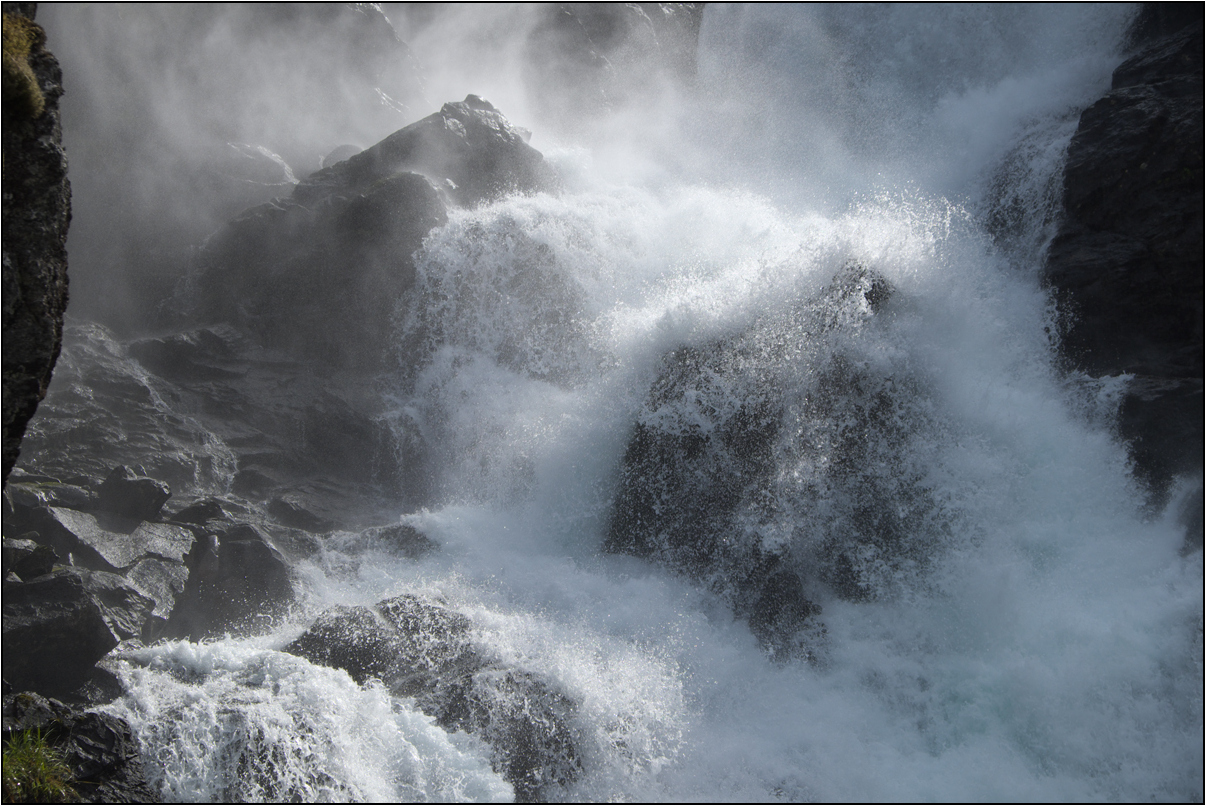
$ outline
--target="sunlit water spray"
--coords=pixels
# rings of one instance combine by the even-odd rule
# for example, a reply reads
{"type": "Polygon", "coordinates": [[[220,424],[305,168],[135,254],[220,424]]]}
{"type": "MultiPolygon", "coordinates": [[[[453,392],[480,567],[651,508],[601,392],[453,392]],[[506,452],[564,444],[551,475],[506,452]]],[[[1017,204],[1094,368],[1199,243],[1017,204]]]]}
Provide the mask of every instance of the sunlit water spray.
{"type": "MultiPolygon", "coordinates": [[[[781,205],[725,186],[616,187],[592,174],[582,150],[549,153],[572,181],[564,195],[513,199],[451,217],[417,255],[418,289],[398,310],[396,344],[410,359],[392,393],[395,422],[421,433],[434,452],[436,507],[402,516],[442,546],[417,563],[337,534],[304,570],[306,612],[265,640],[153,647],[123,672],[133,693],[117,705],[164,771],[157,782],[169,798],[492,799],[511,796],[477,739],[443,733],[406,701],[279,652],[319,610],[334,604],[369,604],[405,591],[434,596],[473,619],[474,643],[557,684],[573,700],[583,773],[561,796],[577,800],[1196,800],[1202,797],[1202,555],[1181,556],[1182,534],[1171,518],[1144,520],[1124,449],[1109,431],[1110,390],[1073,389],[1053,367],[1048,301],[1035,279],[1063,153],[1077,110],[1105,87],[1124,14],[1090,26],[1067,10],[1020,19],[993,12],[978,34],[960,11],[962,51],[925,56],[932,17],[915,8],[892,12],[905,34],[857,34],[896,43],[886,63],[870,65],[836,118],[818,101],[814,65],[784,65],[772,48],[760,66],[798,92],[772,128],[807,112],[827,126],[872,117],[871,142],[893,137],[888,110],[911,106],[900,147],[885,161],[815,125],[800,141],[814,156],[822,143],[855,170],[826,192],[812,157],[791,164],[784,143],[762,142],[786,174],[805,183],[781,205]],[[726,342],[752,332],[791,341],[793,314],[854,260],[879,272],[896,290],[886,313],[829,335],[825,344],[906,388],[912,430],[887,448],[932,500],[942,527],[921,565],[886,566],[856,600],[816,586],[824,632],[809,660],[773,661],[717,589],[642,560],[602,553],[626,446],[668,350],[726,342]],[[937,131],[967,146],[953,163],[921,135],[937,131]],[[936,90],[923,67],[955,57],[936,90]],[[1008,227],[985,227],[1014,210],[1008,227]],[[976,46],[1004,41],[1000,54],[976,46]]],[[[715,42],[774,21],[784,34],[833,47],[863,44],[849,61],[868,59],[877,50],[830,19],[763,10],[750,19],[708,19],[703,63],[745,66],[742,48],[715,42]]],[[[780,508],[758,539],[791,543],[828,515],[795,479],[829,458],[785,449],[775,454],[780,508]]],[[[801,389],[827,352],[803,342],[768,365],[778,381],[801,389]]],[[[718,385],[697,396],[721,407],[742,387],[718,385]]]]}

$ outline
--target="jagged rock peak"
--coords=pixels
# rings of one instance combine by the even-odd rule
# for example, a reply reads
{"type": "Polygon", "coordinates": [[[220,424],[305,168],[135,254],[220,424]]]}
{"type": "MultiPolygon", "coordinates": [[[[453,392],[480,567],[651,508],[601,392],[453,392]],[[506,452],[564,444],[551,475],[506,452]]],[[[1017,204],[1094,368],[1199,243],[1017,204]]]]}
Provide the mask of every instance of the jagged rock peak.
{"type": "Polygon", "coordinates": [[[471,94],[460,102],[444,104],[440,111],[398,131],[366,150],[314,173],[299,183],[293,194],[293,201],[308,204],[336,193],[362,192],[373,184],[405,171],[422,174],[447,191],[452,202],[464,206],[473,206],[512,192],[529,193],[555,189],[556,184],[553,173],[539,152],[527,144],[531,133],[514,125],[488,101],[471,94]]]}

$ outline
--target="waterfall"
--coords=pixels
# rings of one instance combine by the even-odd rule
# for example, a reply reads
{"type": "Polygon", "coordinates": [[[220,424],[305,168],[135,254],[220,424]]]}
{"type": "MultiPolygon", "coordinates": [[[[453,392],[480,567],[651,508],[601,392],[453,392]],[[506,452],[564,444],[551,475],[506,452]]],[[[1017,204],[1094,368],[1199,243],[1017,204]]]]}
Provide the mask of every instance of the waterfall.
{"type": "Polygon", "coordinates": [[[1119,6],[707,7],[700,36],[697,88],[670,109],[628,111],[629,126],[657,125],[646,152],[617,168],[617,145],[533,139],[564,180],[562,193],[510,197],[450,214],[415,254],[416,280],[384,338],[412,360],[383,382],[388,422],[429,446],[431,504],[396,514],[441,547],[416,562],[338,531],[301,565],[303,603],[272,635],[153,645],[116,664],[129,693],[108,708],[132,723],[167,799],[506,800],[514,796],[480,737],[443,730],[409,698],[282,652],[322,611],[417,592],[470,619],[474,651],[548,680],[570,701],[576,775],[545,795],[565,800],[1076,801],[1199,800],[1202,796],[1202,553],[1185,556],[1173,516],[1149,517],[1112,424],[1111,388],[1072,385],[1055,365],[1051,307],[1037,276],[1058,208],[1063,155],[1081,110],[1107,89],[1132,9],[1119,6]],[[790,587],[795,621],[782,621],[777,584],[790,587]]]}

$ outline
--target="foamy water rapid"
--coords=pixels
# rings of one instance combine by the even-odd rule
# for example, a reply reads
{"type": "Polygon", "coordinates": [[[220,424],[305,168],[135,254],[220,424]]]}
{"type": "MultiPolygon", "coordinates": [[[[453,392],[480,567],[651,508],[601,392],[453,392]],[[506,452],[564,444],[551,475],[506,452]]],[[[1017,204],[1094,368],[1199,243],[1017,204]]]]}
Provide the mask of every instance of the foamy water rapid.
{"type": "MultiPolygon", "coordinates": [[[[708,9],[699,68],[723,134],[688,132],[692,151],[731,156],[687,180],[634,185],[599,175],[586,148],[544,148],[569,181],[564,195],[516,198],[452,215],[418,254],[419,290],[398,312],[395,339],[424,356],[420,367],[400,373],[391,398],[398,427],[417,428],[437,452],[437,507],[400,515],[443,547],[418,563],[336,534],[304,570],[304,611],[265,639],[152,646],[122,667],[131,694],[112,707],[134,724],[167,799],[494,800],[512,797],[478,739],[444,732],[406,700],[279,651],[324,608],[417,592],[439,597],[474,621],[473,643],[552,681],[574,700],[582,776],[559,795],[567,800],[1076,801],[1194,801],[1202,799],[1202,552],[1182,556],[1182,532],[1170,517],[1145,518],[1124,449],[1111,433],[1111,387],[1067,380],[1054,368],[1049,303],[1036,277],[1064,149],[1080,109],[1101,94],[1117,61],[1127,8],[783,9],[708,9]],[[754,329],[788,344],[770,370],[785,389],[803,388],[831,349],[903,387],[910,432],[891,445],[886,477],[908,472],[932,499],[942,529],[927,537],[925,563],[884,568],[864,601],[815,590],[824,629],[812,660],[773,661],[725,601],[706,586],[641,560],[601,553],[627,444],[667,350],[714,343],[754,329]],[[888,312],[819,344],[793,341],[792,313],[853,260],[879,271],[896,289],[888,312]],[[986,229],[991,213],[1020,198],[1025,213],[1005,232],[986,229]]],[[[777,507],[757,538],[808,555],[809,523],[839,523],[805,483],[827,457],[784,450],[775,454],[777,507]]],[[[743,389],[718,383],[698,400],[723,407],[743,389]]]]}

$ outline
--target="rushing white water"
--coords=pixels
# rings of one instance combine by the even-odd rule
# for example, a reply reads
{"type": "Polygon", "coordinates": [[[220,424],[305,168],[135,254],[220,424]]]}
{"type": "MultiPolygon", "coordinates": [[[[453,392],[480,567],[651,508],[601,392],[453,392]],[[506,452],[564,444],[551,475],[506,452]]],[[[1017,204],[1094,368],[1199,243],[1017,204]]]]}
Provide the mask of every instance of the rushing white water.
{"type": "MultiPolygon", "coordinates": [[[[1202,799],[1202,552],[1181,556],[1181,533],[1171,519],[1144,520],[1124,449],[1109,431],[1110,390],[1074,388],[1053,369],[1048,303],[1036,275],[1063,152],[1079,111],[1106,88],[1128,12],[1125,7],[709,9],[702,34],[701,71],[712,131],[691,133],[691,154],[725,155],[687,181],[618,186],[597,175],[585,149],[545,150],[571,180],[564,195],[517,198],[452,216],[419,253],[419,293],[399,310],[397,339],[425,357],[396,387],[396,419],[418,426],[437,451],[439,507],[402,516],[443,547],[418,563],[334,537],[306,571],[306,613],[264,640],[154,646],[122,668],[133,694],[118,704],[164,771],[158,783],[169,799],[262,798],[401,800],[492,800],[511,796],[476,739],[446,734],[404,700],[277,651],[329,604],[369,604],[408,590],[439,596],[474,620],[476,644],[553,681],[580,704],[575,719],[584,772],[561,796],[571,800],[1134,801],[1202,799]],[[697,583],[637,559],[601,554],[625,448],[666,350],[739,334],[813,297],[852,259],[880,271],[897,289],[890,314],[849,335],[841,346],[878,373],[906,379],[925,426],[896,448],[943,510],[946,533],[921,570],[886,571],[875,596],[856,602],[818,593],[826,635],[816,661],[773,662],[726,603],[697,583]],[[256,790],[257,752],[275,780],[256,790]],[[985,227],[993,215],[1010,219],[992,234],[985,227]]],[[[803,379],[816,355],[805,346],[774,371],[803,379]]],[[[788,455],[776,472],[787,479],[826,457],[788,455]]],[[[791,540],[797,523],[770,523],[765,540],[791,540]]],[[[788,519],[805,505],[792,498],[779,511],[788,519]]]]}

